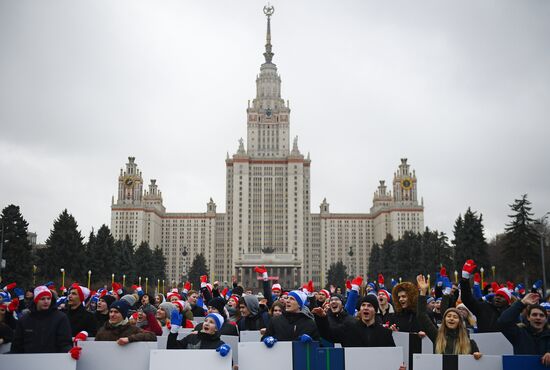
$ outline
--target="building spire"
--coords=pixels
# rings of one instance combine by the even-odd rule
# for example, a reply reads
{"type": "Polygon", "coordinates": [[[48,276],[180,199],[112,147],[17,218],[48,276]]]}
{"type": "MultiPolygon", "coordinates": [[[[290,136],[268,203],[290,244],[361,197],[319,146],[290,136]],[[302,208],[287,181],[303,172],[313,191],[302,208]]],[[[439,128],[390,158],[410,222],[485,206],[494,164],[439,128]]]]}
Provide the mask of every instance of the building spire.
{"type": "Polygon", "coordinates": [[[274,11],[274,7],[268,3],[268,5],[264,6],[263,11],[264,13],[267,17],[267,26],[266,43],[265,48],[266,50],[263,55],[264,55],[266,63],[272,63],[272,59],[274,54],[272,51],[271,38],[270,21],[270,17],[273,15],[274,11]]]}

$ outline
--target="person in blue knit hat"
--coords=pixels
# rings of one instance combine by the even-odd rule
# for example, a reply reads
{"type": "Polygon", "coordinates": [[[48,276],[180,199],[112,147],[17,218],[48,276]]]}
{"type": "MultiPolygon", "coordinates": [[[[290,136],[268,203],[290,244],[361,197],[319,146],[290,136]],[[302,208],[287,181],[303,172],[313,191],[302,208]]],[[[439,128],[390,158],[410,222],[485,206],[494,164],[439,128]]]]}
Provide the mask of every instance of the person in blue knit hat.
{"type": "Polygon", "coordinates": [[[230,351],[230,347],[220,339],[220,330],[224,323],[224,319],[223,316],[217,313],[210,313],[206,316],[201,329],[198,333],[192,333],[180,340],[177,339],[178,333],[184,319],[183,315],[176,310],[173,310],[171,316],[171,327],[167,342],[167,349],[215,349],[222,356],[226,356],[230,351]]]}

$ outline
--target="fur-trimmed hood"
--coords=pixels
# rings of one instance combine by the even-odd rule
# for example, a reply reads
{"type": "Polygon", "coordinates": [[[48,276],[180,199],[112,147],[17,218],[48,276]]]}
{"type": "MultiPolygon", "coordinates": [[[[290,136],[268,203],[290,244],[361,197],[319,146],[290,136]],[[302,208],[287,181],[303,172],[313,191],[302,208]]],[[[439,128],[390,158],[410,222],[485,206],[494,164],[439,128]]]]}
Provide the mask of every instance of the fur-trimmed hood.
{"type": "Polygon", "coordinates": [[[419,294],[417,286],[410,282],[403,282],[396,285],[392,290],[392,297],[394,308],[397,313],[404,311],[399,302],[398,293],[401,291],[405,291],[409,299],[409,305],[408,309],[411,311],[416,312],[416,308],[419,294]]]}

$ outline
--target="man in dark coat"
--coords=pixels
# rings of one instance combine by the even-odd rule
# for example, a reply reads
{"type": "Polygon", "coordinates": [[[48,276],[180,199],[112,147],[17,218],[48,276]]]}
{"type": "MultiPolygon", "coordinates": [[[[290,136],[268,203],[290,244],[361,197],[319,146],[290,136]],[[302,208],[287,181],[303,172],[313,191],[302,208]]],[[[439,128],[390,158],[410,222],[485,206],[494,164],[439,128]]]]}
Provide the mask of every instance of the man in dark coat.
{"type": "Polygon", "coordinates": [[[281,315],[272,318],[269,323],[264,338],[272,337],[279,341],[294,341],[299,340],[306,341],[319,340],[320,336],[312,314],[305,305],[307,300],[307,296],[304,292],[295,290],[290,292],[285,303],[285,312],[281,315]],[[310,339],[305,340],[304,335],[310,339]]]}
{"type": "Polygon", "coordinates": [[[478,329],[478,333],[497,332],[501,330],[497,322],[501,314],[509,307],[511,300],[511,293],[505,288],[498,289],[495,293],[492,303],[475,299],[472,294],[469,279],[474,273],[476,266],[472,259],[466,261],[463,267],[460,283],[461,298],[462,302],[477,318],[478,329]]]}
{"type": "Polygon", "coordinates": [[[521,301],[517,301],[501,314],[498,321],[504,335],[513,345],[515,355],[538,355],[542,356],[541,361],[545,366],[550,366],[550,331],[547,327],[547,314],[545,309],[538,304],[538,294],[532,293],[528,293],[521,301]],[[516,324],[518,317],[525,307],[527,307],[527,318],[528,324],[516,324]]]}
{"type": "Polygon", "coordinates": [[[97,333],[95,337],[95,341],[115,341],[120,345],[125,345],[132,342],[138,342],[142,341],[149,342],[157,342],[156,334],[143,330],[136,326],[129,323],[127,317],[130,306],[127,301],[123,300],[112,302],[109,312],[109,320],[97,333]]]}
{"type": "Polygon", "coordinates": [[[85,287],[80,286],[75,283],[70,288],[67,304],[68,304],[68,309],[66,312],[70,322],[72,335],[73,337],[82,331],[86,331],[90,337],[95,337],[98,325],[96,319],[93,314],[85,309],[82,303],[89,297],[90,291],[85,287]]]}
{"type": "Polygon", "coordinates": [[[104,326],[104,325],[109,319],[109,306],[117,299],[113,296],[109,295],[105,295],[99,298],[96,311],[94,315],[96,319],[98,325],[98,329],[104,326]]]}
{"type": "Polygon", "coordinates": [[[29,313],[25,315],[18,321],[11,347],[11,353],[58,353],[69,352],[72,346],[72,342],[70,325],[67,316],[58,310],[52,302],[52,294],[46,286],[38,286],[34,292],[34,300],[29,313]]]}
{"type": "Polygon", "coordinates": [[[391,331],[385,328],[376,321],[376,313],[378,309],[378,299],[374,294],[369,294],[360,298],[357,304],[358,310],[356,319],[350,321],[346,320],[342,326],[336,326],[330,325],[325,313],[322,309],[317,308],[312,311],[316,316],[316,321],[322,336],[333,342],[341,343],[343,347],[395,347],[395,343],[391,331]]]}
{"type": "Polygon", "coordinates": [[[391,329],[401,332],[411,332],[416,333],[420,332],[420,327],[416,315],[416,310],[418,295],[418,288],[412,282],[402,282],[395,286],[392,291],[392,296],[394,300],[395,315],[388,317],[391,329]]]}
{"type": "Polygon", "coordinates": [[[265,328],[268,324],[270,319],[268,313],[264,311],[260,311],[259,303],[257,297],[254,295],[245,295],[239,302],[239,309],[241,314],[241,318],[237,321],[238,331],[256,331],[265,328]]]}

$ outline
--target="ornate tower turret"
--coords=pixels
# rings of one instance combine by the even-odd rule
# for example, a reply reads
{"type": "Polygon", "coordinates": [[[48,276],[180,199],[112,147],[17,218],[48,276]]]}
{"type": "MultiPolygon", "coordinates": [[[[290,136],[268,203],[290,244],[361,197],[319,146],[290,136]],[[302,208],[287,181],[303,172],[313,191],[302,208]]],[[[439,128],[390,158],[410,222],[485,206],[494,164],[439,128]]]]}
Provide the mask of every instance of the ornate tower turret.
{"type": "Polygon", "coordinates": [[[410,166],[407,162],[407,158],[402,158],[398,170],[394,174],[393,184],[394,200],[397,204],[406,205],[418,205],[417,194],[417,181],[415,171],[410,172],[410,166]]]}
{"type": "Polygon", "coordinates": [[[118,193],[117,204],[140,205],[142,201],[143,189],[143,182],[142,175],[135,162],[135,157],[128,157],[128,162],[126,165],[126,170],[121,169],[118,181],[118,193]]]}

